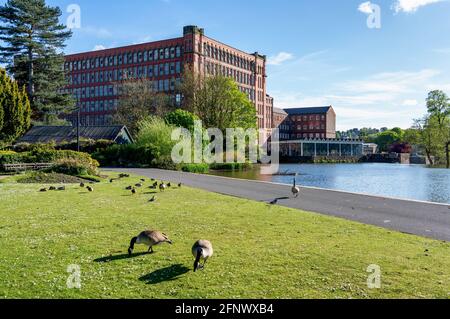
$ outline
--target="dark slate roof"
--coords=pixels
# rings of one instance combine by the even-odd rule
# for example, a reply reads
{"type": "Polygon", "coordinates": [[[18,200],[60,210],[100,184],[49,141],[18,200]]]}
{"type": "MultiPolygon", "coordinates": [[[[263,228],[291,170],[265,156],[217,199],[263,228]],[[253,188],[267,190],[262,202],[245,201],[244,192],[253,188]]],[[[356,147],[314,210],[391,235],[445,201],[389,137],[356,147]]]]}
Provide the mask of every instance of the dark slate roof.
{"type": "Polygon", "coordinates": [[[325,114],[333,107],[331,106],[325,106],[321,107],[310,107],[300,108],[284,109],[284,111],[288,113],[290,115],[299,115],[318,114],[325,114]]]}
{"type": "MultiPolygon", "coordinates": [[[[54,141],[55,143],[70,142],[77,138],[77,126],[34,126],[21,138],[16,143],[46,143],[54,141]]],[[[84,126],[80,127],[80,137],[86,139],[98,140],[103,139],[105,140],[116,141],[124,132],[131,141],[133,141],[131,136],[126,127],[118,125],[119,126],[84,126]]]]}

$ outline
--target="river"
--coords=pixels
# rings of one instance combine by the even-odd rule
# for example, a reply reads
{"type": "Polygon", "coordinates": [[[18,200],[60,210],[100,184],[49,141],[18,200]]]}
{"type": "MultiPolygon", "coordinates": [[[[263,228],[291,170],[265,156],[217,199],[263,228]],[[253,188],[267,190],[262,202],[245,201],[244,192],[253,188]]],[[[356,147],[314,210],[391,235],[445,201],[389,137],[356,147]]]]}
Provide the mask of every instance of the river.
{"type": "MultiPolygon", "coordinates": [[[[280,172],[298,173],[296,179],[298,185],[382,196],[450,204],[450,170],[429,168],[421,165],[377,164],[305,164],[295,165],[280,165],[280,172]]],[[[252,171],[218,172],[211,173],[219,176],[266,181],[292,185],[294,176],[271,176],[261,175],[259,167],[255,167],[252,171]]]]}

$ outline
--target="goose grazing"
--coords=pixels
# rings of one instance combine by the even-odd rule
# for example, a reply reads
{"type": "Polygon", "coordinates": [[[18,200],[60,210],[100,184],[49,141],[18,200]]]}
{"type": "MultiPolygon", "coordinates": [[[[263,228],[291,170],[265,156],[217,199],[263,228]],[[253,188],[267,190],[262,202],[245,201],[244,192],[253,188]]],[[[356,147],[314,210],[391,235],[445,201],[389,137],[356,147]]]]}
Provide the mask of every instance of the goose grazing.
{"type": "Polygon", "coordinates": [[[136,189],[132,188],[131,192],[134,196],[137,192],[136,189]]]}
{"type": "Polygon", "coordinates": [[[300,192],[300,186],[299,188],[296,184],[296,178],[294,177],[292,190],[292,194],[297,198],[299,196],[300,192]]]}
{"type": "Polygon", "coordinates": [[[181,188],[182,187],[182,183],[179,183],[178,186],[178,188],[181,188]]]}
{"type": "Polygon", "coordinates": [[[196,242],[192,248],[192,253],[195,259],[194,268],[194,272],[195,272],[200,269],[204,269],[206,263],[209,258],[212,257],[213,253],[213,247],[210,241],[206,240],[200,240],[196,242]],[[202,261],[203,259],[203,265],[200,265],[200,261],[202,261]]]}
{"type": "Polygon", "coordinates": [[[168,243],[172,245],[172,241],[169,239],[167,235],[158,231],[144,231],[138,236],[131,239],[130,246],[128,250],[130,256],[133,252],[135,244],[139,244],[148,246],[149,248],[148,252],[153,254],[153,246],[156,246],[164,243],[168,243]]]}
{"type": "Polygon", "coordinates": [[[158,186],[158,182],[154,182],[153,186],[156,188],[158,186]]]}
{"type": "Polygon", "coordinates": [[[39,190],[41,191],[39,192],[45,192],[49,191],[45,188],[43,188],[39,190]]]}
{"type": "Polygon", "coordinates": [[[59,191],[65,191],[66,190],[65,186],[62,186],[57,189],[59,191]]]}
{"type": "Polygon", "coordinates": [[[141,183],[140,183],[139,183],[134,186],[140,188],[143,186],[141,183]]]}
{"type": "Polygon", "coordinates": [[[82,188],[86,187],[85,186],[85,185],[82,181],[80,184],[81,189],[82,188]]]}
{"type": "Polygon", "coordinates": [[[88,186],[87,189],[89,192],[93,192],[95,190],[90,186],[88,186]]]}
{"type": "Polygon", "coordinates": [[[168,188],[171,188],[172,187],[170,181],[167,185],[168,188]]]}
{"type": "Polygon", "coordinates": [[[51,191],[55,191],[56,189],[56,187],[52,186],[48,189],[51,191]]]}
{"type": "Polygon", "coordinates": [[[159,185],[159,188],[161,192],[166,190],[167,186],[166,184],[162,183],[159,185]]]}
{"type": "Polygon", "coordinates": [[[140,179],[141,182],[145,182],[147,180],[144,179],[140,179]]]}
{"type": "Polygon", "coordinates": [[[126,190],[131,190],[134,188],[132,186],[128,186],[127,185],[126,190]]]}
{"type": "Polygon", "coordinates": [[[156,200],[156,196],[154,196],[148,201],[151,202],[155,202],[156,200]]]}

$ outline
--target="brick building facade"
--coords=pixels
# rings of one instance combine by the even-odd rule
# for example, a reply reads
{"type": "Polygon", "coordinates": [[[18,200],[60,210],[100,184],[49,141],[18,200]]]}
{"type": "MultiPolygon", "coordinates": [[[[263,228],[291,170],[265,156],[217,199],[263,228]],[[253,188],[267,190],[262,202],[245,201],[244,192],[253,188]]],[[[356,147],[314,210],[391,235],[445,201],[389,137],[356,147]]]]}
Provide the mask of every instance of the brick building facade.
{"type": "Polygon", "coordinates": [[[270,135],[272,127],[272,117],[273,99],[267,95],[266,86],[266,57],[257,53],[250,54],[227,45],[206,36],[203,29],[193,26],[185,26],[182,37],[154,42],[109,49],[69,55],[65,56],[65,68],[67,72],[69,85],[66,90],[74,95],[80,108],[80,117],[82,125],[102,125],[111,123],[111,117],[117,107],[121,94],[121,82],[130,79],[147,79],[151,81],[155,91],[170,94],[179,102],[181,98],[176,91],[177,83],[181,80],[181,76],[184,65],[188,64],[197,72],[203,75],[215,75],[220,74],[233,78],[242,92],[246,93],[256,107],[258,118],[258,127],[265,130],[266,136],[270,135]]]}
{"type": "Polygon", "coordinates": [[[336,139],[336,114],[332,106],[325,107],[313,107],[305,108],[283,109],[273,108],[273,127],[280,129],[280,140],[307,139],[336,139]]]}

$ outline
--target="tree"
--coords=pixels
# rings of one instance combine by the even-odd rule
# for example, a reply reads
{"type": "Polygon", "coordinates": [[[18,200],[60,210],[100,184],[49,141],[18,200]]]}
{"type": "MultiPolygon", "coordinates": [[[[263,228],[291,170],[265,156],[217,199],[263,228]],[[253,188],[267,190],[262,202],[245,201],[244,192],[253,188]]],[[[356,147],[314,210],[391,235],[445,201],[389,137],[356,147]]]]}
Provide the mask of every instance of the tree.
{"type": "Polygon", "coordinates": [[[219,75],[202,77],[192,72],[189,68],[185,68],[182,83],[180,87],[183,97],[183,109],[187,110],[197,115],[203,122],[204,127],[209,128],[217,128],[224,131],[228,128],[239,128],[248,129],[257,127],[257,118],[255,106],[248,98],[246,94],[240,91],[233,79],[219,75]]]}
{"type": "Polygon", "coordinates": [[[22,134],[26,132],[30,126],[30,122],[29,101],[25,89],[20,90],[17,82],[9,78],[4,70],[0,68],[0,103],[2,124],[0,131],[0,136],[2,140],[12,141],[22,134]]]}
{"type": "Polygon", "coordinates": [[[123,82],[120,86],[120,91],[121,98],[119,101],[118,107],[113,117],[113,122],[122,125],[126,125],[132,135],[136,136],[139,130],[139,123],[151,115],[162,116],[171,111],[174,107],[172,100],[167,94],[156,92],[153,88],[152,80],[140,79],[139,80],[127,81],[123,82]]]}
{"type": "Polygon", "coordinates": [[[379,147],[381,151],[388,151],[391,145],[401,140],[401,136],[396,131],[388,130],[377,135],[374,141],[379,147]]]}
{"type": "Polygon", "coordinates": [[[427,99],[427,107],[429,115],[437,121],[437,128],[439,137],[442,142],[443,146],[445,150],[446,163],[446,167],[450,169],[450,99],[444,92],[439,90],[435,90],[430,92],[427,99]]]}
{"type": "Polygon", "coordinates": [[[201,120],[199,118],[199,117],[194,114],[184,110],[180,109],[177,110],[172,112],[166,115],[165,118],[166,123],[173,126],[185,128],[192,132],[193,132],[194,128],[195,121],[201,120]]]}
{"type": "Polygon", "coordinates": [[[0,6],[0,39],[3,43],[0,47],[0,62],[6,63],[8,72],[13,74],[20,87],[26,84],[28,96],[34,119],[48,121],[63,112],[67,112],[73,109],[73,98],[68,94],[62,93],[61,89],[66,85],[63,65],[65,60],[62,51],[66,42],[73,33],[58,21],[62,11],[57,7],[46,6],[45,0],[8,0],[5,5],[0,6]]]}

